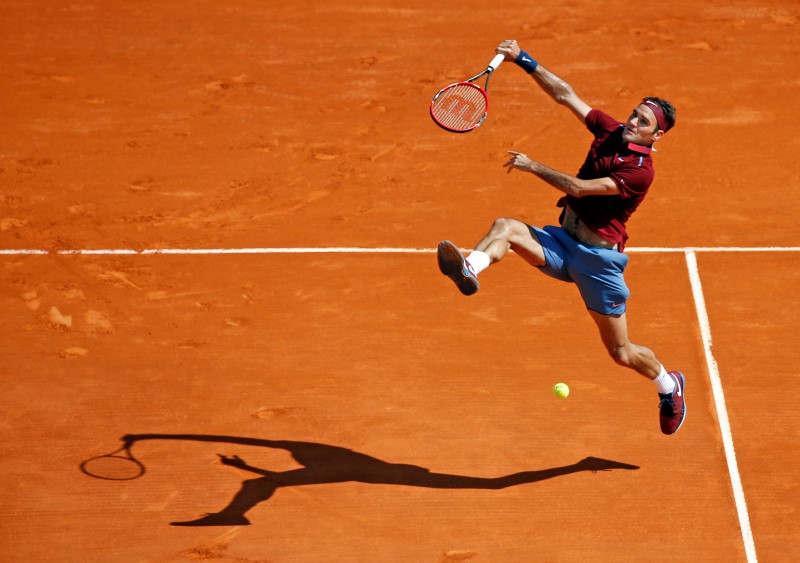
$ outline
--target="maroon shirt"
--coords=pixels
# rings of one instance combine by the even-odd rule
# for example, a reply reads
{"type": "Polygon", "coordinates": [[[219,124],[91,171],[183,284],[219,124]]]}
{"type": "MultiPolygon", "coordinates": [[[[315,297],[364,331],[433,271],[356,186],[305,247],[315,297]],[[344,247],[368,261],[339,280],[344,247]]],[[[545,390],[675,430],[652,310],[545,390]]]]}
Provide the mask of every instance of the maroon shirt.
{"type": "Polygon", "coordinates": [[[592,179],[610,177],[616,184],[620,193],[615,195],[589,196],[579,198],[569,195],[561,198],[558,203],[559,207],[569,206],[586,225],[605,239],[619,244],[619,251],[623,250],[628,237],[625,223],[643,200],[653,180],[655,174],[651,156],[651,148],[622,141],[624,124],[593,108],[586,117],[586,126],[595,137],[585,161],[577,174],[579,179],[592,179]]]}

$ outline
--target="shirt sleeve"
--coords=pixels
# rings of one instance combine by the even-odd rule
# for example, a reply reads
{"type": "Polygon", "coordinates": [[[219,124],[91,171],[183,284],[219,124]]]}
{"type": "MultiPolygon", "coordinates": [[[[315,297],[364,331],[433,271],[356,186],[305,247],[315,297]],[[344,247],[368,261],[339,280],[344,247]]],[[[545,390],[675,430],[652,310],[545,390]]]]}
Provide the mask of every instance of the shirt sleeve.
{"type": "Polygon", "coordinates": [[[605,132],[612,132],[618,129],[623,124],[602,111],[593,108],[587,115],[585,119],[586,126],[595,137],[600,133],[605,132]]]}

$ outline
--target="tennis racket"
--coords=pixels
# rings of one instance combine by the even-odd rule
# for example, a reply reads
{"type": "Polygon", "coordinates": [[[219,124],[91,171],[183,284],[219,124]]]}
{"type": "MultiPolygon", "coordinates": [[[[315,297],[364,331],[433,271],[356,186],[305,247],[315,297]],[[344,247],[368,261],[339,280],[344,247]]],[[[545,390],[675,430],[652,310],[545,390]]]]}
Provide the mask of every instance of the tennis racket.
{"type": "Polygon", "coordinates": [[[436,124],[448,131],[461,133],[470,131],[480,126],[488,115],[489,100],[487,92],[489,79],[492,73],[498,68],[505,58],[503,54],[499,54],[494,57],[485,70],[469,79],[448,85],[440,90],[431,101],[430,112],[432,118],[436,124]],[[479,78],[486,75],[485,83],[483,88],[473,82],[479,78]]]}

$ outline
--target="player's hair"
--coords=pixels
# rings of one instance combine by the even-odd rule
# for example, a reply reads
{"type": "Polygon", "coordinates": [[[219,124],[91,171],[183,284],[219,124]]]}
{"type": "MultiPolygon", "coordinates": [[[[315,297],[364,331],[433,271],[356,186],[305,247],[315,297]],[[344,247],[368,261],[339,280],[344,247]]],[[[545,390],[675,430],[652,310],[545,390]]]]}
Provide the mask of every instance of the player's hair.
{"type": "Polygon", "coordinates": [[[661,108],[667,121],[667,126],[665,132],[673,128],[675,124],[676,120],[676,108],[668,101],[657,97],[652,96],[646,98],[658,104],[661,108]]]}

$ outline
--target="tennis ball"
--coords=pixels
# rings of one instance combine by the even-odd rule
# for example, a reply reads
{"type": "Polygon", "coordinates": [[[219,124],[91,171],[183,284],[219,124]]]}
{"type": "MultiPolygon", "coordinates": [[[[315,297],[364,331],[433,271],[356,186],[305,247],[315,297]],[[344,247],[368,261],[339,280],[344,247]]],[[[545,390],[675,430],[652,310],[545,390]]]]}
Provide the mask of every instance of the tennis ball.
{"type": "Polygon", "coordinates": [[[553,391],[556,396],[562,399],[566,399],[568,397],[570,390],[567,384],[563,383],[558,383],[553,386],[553,391]]]}

